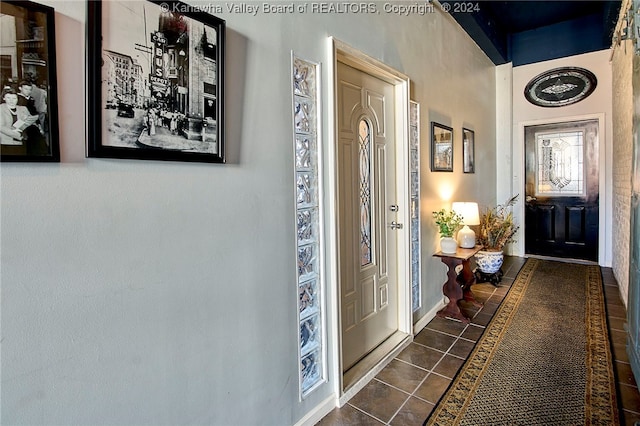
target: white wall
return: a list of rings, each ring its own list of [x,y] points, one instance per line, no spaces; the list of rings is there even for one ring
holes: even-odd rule
[[[296,423],[334,392],[333,382],[323,386],[300,403],[298,397],[297,325],[293,210],[294,204],[290,61],[291,49],[302,58],[323,63],[323,99],[327,99],[327,36],[334,36],[410,76],[413,99],[421,103],[424,288],[422,309],[418,318],[440,302],[446,267],[430,256],[439,248],[431,213],[453,200],[475,199],[484,203],[495,199],[495,75],[493,65],[447,14],[400,17],[389,14],[242,15],[220,14],[227,22],[226,141],[228,165],[84,158],[85,134],[84,49],[86,1],[45,1],[56,9],[61,164],[1,164],[1,290],[2,424],[154,424],[209,424],[282,425]],[[429,123],[432,119],[455,128],[455,173],[429,172]],[[476,174],[462,175],[461,126],[476,131]]]
[[[634,45],[632,40],[622,41],[615,50],[612,58],[613,88],[613,129],[612,152],[613,157],[612,184],[613,211],[612,224],[612,268],[620,289],[621,298],[626,306],[628,301],[630,253],[630,221],[632,181],[633,133],[633,89],[632,85]]]
[[[612,132],[612,100],[611,96],[612,78],[610,59],[611,50],[605,50],[513,68],[513,188],[516,193],[524,194],[524,136],[523,125],[568,121],[587,116],[592,117],[604,115],[604,128],[600,127],[600,239],[599,262],[601,266],[611,266],[611,231],[612,205],[611,180],[612,158],[611,148]],[[565,66],[575,66],[587,69],[594,73],[598,81],[596,89],[589,97],[577,103],[559,108],[546,108],[533,105],[524,98],[524,90],[529,81],[542,72],[555,68]],[[520,223],[524,223],[524,200],[522,195],[514,212],[514,217]],[[520,236],[513,248],[516,255],[524,255],[524,238],[519,231]],[[500,141],[498,149],[510,149],[504,141]]]

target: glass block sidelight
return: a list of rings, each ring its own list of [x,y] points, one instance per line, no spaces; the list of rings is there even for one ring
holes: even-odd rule
[[[319,124],[318,91],[319,65],[299,58],[292,55],[292,89],[293,93],[292,118],[294,133],[293,141],[295,168],[295,181],[296,268],[298,300],[299,345],[298,350],[300,371],[299,378],[301,399],[305,397],[320,384],[326,381],[325,372],[325,327],[323,297],[324,288],[322,271],[324,270],[321,253],[321,235],[320,198],[321,191],[319,176],[318,128]]]
[[[410,224],[411,246],[411,275],[412,297],[412,307],[414,312],[421,307],[421,273],[420,250],[420,140],[419,117],[420,110],[418,103],[411,101],[409,108],[410,123],[409,121],[410,175],[411,220]]]

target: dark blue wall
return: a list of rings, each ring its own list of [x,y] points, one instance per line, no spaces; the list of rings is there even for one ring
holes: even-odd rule
[[[601,15],[590,15],[585,17],[548,26],[533,30],[512,34],[510,38],[510,50],[513,66],[517,66],[605,49],[610,47],[602,37],[604,26]],[[565,35],[571,34],[570,38]]]

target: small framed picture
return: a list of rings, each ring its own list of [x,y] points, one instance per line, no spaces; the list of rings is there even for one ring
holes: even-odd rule
[[[475,158],[475,146],[474,131],[466,128],[462,128],[463,142],[463,173],[475,173],[475,166],[474,162]]]
[[[60,161],[57,106],[57,88],[55,42],[55,21],[53,8],[28,1],[17,1],[3,0],[0,4],[0,43],[1,61],[0,76],[2,87],[2,96],[0,107],[1,130],[0,135],[0,161],[56,162]]]
[[[89,130],[88,157],[98,157],[224,163],[224,81],[225,21],[206,12],[200,7],[170,0],[112,1],[93,0],[88,2],[88,53]]]
[[[431,171],[436,171],[453,172],[453,128],[434,122],[431,122]]]

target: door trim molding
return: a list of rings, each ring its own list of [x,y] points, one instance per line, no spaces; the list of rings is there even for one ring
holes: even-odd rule
[[[340,298],[338,289],[339,279],[339,259],[338,255],[339,233],[337,221],[338,212],[337,163],[336,145],[338,140],[337,115],[337,63],[341,62],[388,82],[395,87],[396,151],[397,194],[400,205],[408,206],[399,212],[398,219],[407,224],[410,223],[409,202],[409,77],[400,72],[333,37],[327,37],[328,59],[328,141],[325,153],[327,159],[324,178],[327,183],[327,238],[327,275],[331,284],[327,294],[329,307],[328,332],[331,349],[328,355],[331,367],[330,376],[334,385],[337,406],[345,402],[342,398],[344,391],[341,355]],[[407,226],[398,235],[398,332],[405,334],[412,338],[412,326],[410,274],[410,237]],[[349,389],[349,394],[365,386],[366,381],[361,380]]]
[[[513,181],[513,187],[516,193],[524,194],[525,188],[525,157],[524,147],[525,141],[524,137],[525,127],[550,124],[559,124],[569,122],[589,120],[598,120],[598,142],[599,158],[598,162],[599,172],[599,218],[598,249],[598,264],[607,267],[611,267],[612,245],[610,234],[605,231],[611,228],[612,212],[611,208],[612,204],[611,196],[607,191],[606,186],[612,163],[611,155],[606,148],[608,137],[606,126],[606,113],[596,113],[573,116],[557,117],[520,122],[517,125],[518,132],[513,145],[514,152]],[[524,225],[525,210],[524,197],[520,197],[520,201],[513,209],[515,221]],[[517,240],[512,246],[513,254],[517,256],[525,256],[524,236],[521,232]]]

